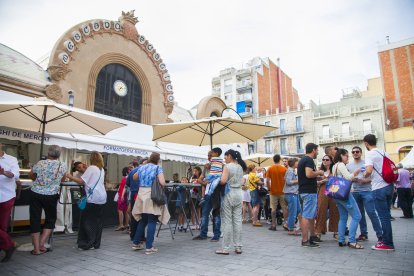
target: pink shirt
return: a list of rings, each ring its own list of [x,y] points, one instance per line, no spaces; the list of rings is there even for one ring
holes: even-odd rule
[[[405,169],[398,169],[398,171],[399,175],[396,183],[396,187],[399,188],[411,188],[410,175],[409,171]]]

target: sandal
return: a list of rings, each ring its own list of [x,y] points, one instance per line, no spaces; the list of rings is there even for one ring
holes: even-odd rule
[[[223,249],[219,249],[221,250],[216,250],[215,253],[221,255],[229,255],[229,252]]]
[[[39,253],[36,253],[35,250],[31,250],[30,253],[32,255],[36,255],[36,256],[44,254],[48,251],[47,250],[45,251],[39,251]]]
[[[348,247],[352,248],[353,249],[364,249],[364,248],[361,244],[357,243],[348,243]]]
[[[116,228],[115,231],[122,231],[126,228],[120,226]]]
[[[301,233],[297,231],[288,231],[288,235],[295,236],[301,236]]]
[[[334,239],[337,240],[339,239],[339,237],[338,233],[334,233],[333,236]]]
[[[235,253],[238,254],[242,254],[242,250],[240,248],[236,248],[238,249],[235,249]]]

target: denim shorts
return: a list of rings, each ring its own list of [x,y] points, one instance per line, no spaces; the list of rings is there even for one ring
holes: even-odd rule
[[[260,205],[261,203],[261,198],[260,200],[259,194],[257,189],[256,189],[252,191],[250,191],[251,201],[252,208],[253,207],[257,205]]]
[[[317,203],[318,195],[315,193],[303,193],[305,194],[300,194],[301,199],[303,200],[303,204],[302,217],[308,219],[312,219],[316,218],[317,210]]]

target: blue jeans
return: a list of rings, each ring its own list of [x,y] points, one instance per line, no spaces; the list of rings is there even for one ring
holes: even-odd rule
[[[375,190],[373,190],[373,194],[375,203],[375,207],[376,209],[381,223],[383,235],[382,238],[383,238],[382,242],[386,245],[394,247],[393,240],[391,220],[390,205],[392,200],[394,189],[394,185],[388,185],[388,186]]]
[[[348,238],[350,243],[356,243],[356,233],[358,226],[359,222],[361,219],[361,214],[357,204],[351,192],[348,199],[349,200],[341,200],[335,199],[338,209],[340,215],[338,227],[338,231],[339,237],[338,242],[345,243],[345,233],[347,224],[348,216],[349,214],[351,217],[351,221],[349,227],[349,233]]]
[[[287,221],[289,230],[292,231],[294,230],[295,221],[297,216],[301,213],[301,208],[299,200],[299,196],[296,194],[285,194],[285,198],[288,203],[288,219]]]
[[[374,230],[378,239],[381,239],[382,235],[382,230],[378,215],[375,208],[375,204],[373,195],[372,191],[358,191],[353,193],[354,198],[358,205],[361,215],[361,219],[359,224],[360,226],[360,230],[362,235],[368,236],[367,225],[365,215],[365,210],[368,215],[371,221]]]
[[[211,196],[205,194],[204,201],[205,199],[204,204],[202,208],[202,214],[201,223],[200,236],[203,237],[207,237],[208,228],[209,220],[209,216],[212,209],[212,205]],[[213,229],[214,235],[213,239],[219,239],[221,234],[220,227],[221,229],[221,220],[220,216],[215,216],[217,217],[213,217],[214,224]]]
[[[144,237],[144,233],[146,226],[147,228],[146,248],[149,249],[153,247],[154,236],[155,234],[156,229],[156,225],[158,218],[156,215],[150,214],[144,214],[140,215],[142,216],[141,220],[138,222],[138,226],[134,236],[133,244],[138,244],[141,242],[141,238]]]

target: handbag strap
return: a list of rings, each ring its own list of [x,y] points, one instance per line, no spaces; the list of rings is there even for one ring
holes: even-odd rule
[[[101,168],[99,177],[96,183],[92,189],[91,193],[88,195],[88,198],[91,197],[92,193],[93,195],[93,192],[99,181],[102,173],[102,169]]]

